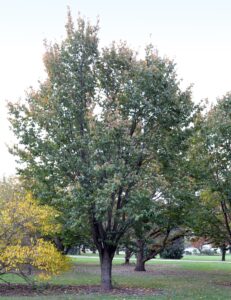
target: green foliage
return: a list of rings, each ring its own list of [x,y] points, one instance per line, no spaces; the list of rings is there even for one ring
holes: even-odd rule
[[[40,200],[53,205],[63,212],[64,223],[70,222],[66,229],[77,230],[77,222],[84,222],[90,230],[95,244],[101,255],[108,252],[111,259],[122,236],[135,222],[145,217],[156,195],[160,193],[162,182],[169,184],[176,192],[184,180],[170,180],[180,174],[177,162],[185,160],[185,151],[188,147],[187,140],[190,135],[195,108],[191,100],[191,93],[189,89],[185,91],[180,90],[174,63],[168,59],[159,57],[151,45],[147,47],[145,58],[139,59],[134,51],[128,48],[125,42],[98,51],[98,26],[92,26],[79,17],[76,30],[69,13],[67,27],[67,36],[61,44],[48,45],[44,58],[48,79],[42,83],[37,91],[30,89],[23,104],[9,104],[10,119],[13,130],[19,142],[12,150],[21,163],[20,174],[30,184],[30,188]],[[173,205],[176,198],[183,202],[185,198],[181,197],[171,197],[172,212],[167,212],[175,217],[183,205]]]
[[[217,101],[217,104],[208,111],[200,120],[198,129],[194,136],[191,151],[191,160],[193,168],[192,174],[197,185],[198,193],[198,200],[194,210],[196,216],[194,223],[194,230],[199,236],[203,236],[207,238],[217,246],[231,243],[231,214],[230,181],[231,177],[230,166],[231,150],[230,146],[231,142],[231,96],[229,93]]]

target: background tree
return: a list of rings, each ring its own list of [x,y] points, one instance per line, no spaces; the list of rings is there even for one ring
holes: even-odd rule
[[[197,204],[194,209],[196,217],[194,221],[194,230],[199,236],[203,236],[212,243],[221,247],[230,244],[231,240],[231,200],[230,196],[231,162],[231,98],[230,92],[223,97],[206,113],[198,121],[199,126],[192,140],[192,145],[190,155],[193,177],[197,185],[198,193],[198,199]]]
[[[227,249],[228,251],[228,246],[230,242],[230,236],[227,230],[223,212],[220,204],[221,198],[217,192],[213,192],[209,190],[204,190],[200,192],[198,210],[196,213],[195,221],[193,226],[194,234],[198,235],[194,239],[193,245],[198,248],[201,253],[203,245],[208,244],[212,245],[213,247],[217,247],[221,249],[222,256],[222,260],[225,260],[225,254]]]
[[[209,242],[205,239],[207,238],[201,237],[197,237],[195,236],[190,239],[191,245],[191,246],[196,248],[201,253],[203,249],[203,246]],[[202,224],[198,225],[201,226],[201,225]],[[200,223],[199,221],[198,223]]]
[[[137,271],[145,271],[145,263],[149,260],[155,257],[176,240],[185,236],[191,226],[191,217],[195,204],[195,191],[196,186],[192,183],[190,171],[188,167],[189,162],[187,152],[190,146],[187,139],[181,145],[181,156],[172,156],[170,161],[167,164],[164,156],[162,157],[163,161],[164,169],[160,176],[156,173],[156,191],[153,193],[151,201],[148,197],[141,200],[136,208],[142,213],[140,217],[133,226],[134,233],[133,238],[136,242],[137,263],[136,268]]]
[[[101,267],[101,283],[103,289],[112,289],[111,274],[112,262],[118,243],[124,234],[140,216],[139,212],[134,213],[134,208],[139,205],[143,194],[151,201],[153,193],[156,189],[156,173],[163,176],[174,173],[173,159],[182,157],[182,149],[188,136],[189,125],[192,121],[194,108],[189,90],[181,92],[172,61],[160,58],[151,46],[147,47],[145,59],[138,59],[135,53],[124,44],[114,45],[99,52],[97,34],[98,26],[87,25],[83,19],[78,19],[78,28],[75,29],[69,13],[66,39],[59,45],[48,46],[44,59],[48,76],[37,91],[31,90],[28,94],[24,104],[10,105],[10,120],[19,144],[11,151],[19,156],[19,161],[23,163],[19,173],[26,178],[33,178],[31,188],[40,199],[53,205],[63,211],[73,214],[72,220],[84,219],[91,230],[92,238],[99,252]]]

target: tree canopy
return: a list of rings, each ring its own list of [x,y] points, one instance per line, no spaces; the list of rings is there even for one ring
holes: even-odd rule
[[[231,95],[229,93],[217,100],[217,102],[205,115],[200,118],[198,127],[192,139],[190,157],[193,177],[197,186],[198,196],[198,201],[195,207],[195,218],[193,227],[196,234],[202,236],[215,245],[222,247],[231,243],[231,207],[230,188],[231,170],[230,166],[231,156]]]

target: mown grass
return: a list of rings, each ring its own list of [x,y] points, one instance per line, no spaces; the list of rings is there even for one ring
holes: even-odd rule
[[[185,256],[181,259],[183,260],[208,261],[221,261],[221,255],[215,254],[217,255],[183,255]],[[87,257],[91,258],[98,257],[98,254],[86,253],[87,254],[82,253],[84,254],[77,256],[79,258],[83,257],[83,258]],[[115,255],[115,259],[117,260],[118,259],[124,260],[124,254],[118,254],[120,255]],[[226,261],[230,261],[231,263],[231,254],[227,254],[226,257]],[[135,260],[135,256],[132,256],[131,260]],[[158,255],[157,257],[156,260],[160,259]]]
[[[189,255],[191,256],[186,256],[184,257],[180,260],[175,260],[175,263],[178,263],[182,264],[182,262],[190,263],[192,261],[199,262],[203,263],[208,266],[207,262],[224,264],[228,263],[227,264],[231,263],[231,255],[226,256],[226,262],[222,262],[220,256],[213,256],[193,255]],[[99,259],[97,255],[92,255],[87,257],[84,255],[80,256],[73,256],[71,257],[73,261],[86,264],[98,263]],[[156,262],[165,263],[171,262],[173,260],[165,260],[158,258],[149,261],[147,264],[155,264]],[[121,255],[117,256],[115,256],[115,258],[113,262],[113,264],[122,264],[124,261],[124,257]],[[135,258],[132,258],[131,261],[133,263],[135,262]]]
[[[3,300],[44,300],[48,299],[55,300],[71,300],[78,299],[85,300],[134,299],[143,299],[148,300],[152,299],[159,300],[181,300],[186,299],[195,300],[199,299],[216,300],[231,299],[231,286],[224,286],[219,284],[231,281],[231,264],[219,262],[215,263],[211,262],[204,263],[200,262],[190,262],[182,260],[180,262],[152,260],[147,266],[147,272],[133,272],[133,267],[128,271],[123,271],[124,266],[120,266],[124,259],[119,260],[114,260],[113,282],[115,286],[149,288],[154,288],[162,291],[160,295],[139,297],[129,296],[131,297],[102,295],[68,295],[28,297],[0,297]],[[52,279],[52,283],[56,284],[87,285],[94,285],[100,283],[99,266],[99,262],[98,258],[74,258],[75,265],[73,270],[62,275],[56,277]],[[8,276],[9,280],[20,282],[21,280]]]

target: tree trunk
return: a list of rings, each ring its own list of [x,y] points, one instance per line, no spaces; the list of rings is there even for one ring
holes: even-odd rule
[[[135,271],[146,271],[145,266],[145,262],[141,259],[139,259],[137,258],[136,264]]]
[[[69,251],[71,248],[70,246],[66,246],[65,248],[64,246],[63,254],[66,255],[67,255]]]
[[[125,262],[124,263],[125,265],[129,265],[130,263],[130,258],[126,257],[125,258]]]
[[[90,248],[92,249],[91,250],[93,254],[96,254],[96,247],[94,246]]]
[[[221,249],[222,257],[222,261],[225,261],[226,253],[226,246],[222,246]]]
[[[128,264],[130,263],[130,259],[132,255],[132,251],[130,249],[126,247],[125,250],[125,264],[129,265]]]
[[[32,271],[33,267],[29,264],[28,265],[28,269],[27,273],[29,276],[32,275]]]
[[[57,248],[60,252],[64,253],[65,248],[60,238],[56,236],[54,239],[54,242]]]
[[[77,255],[81,255],[81,250],[79,245],[77,248]]]
[[[84,253],[86,253],[86,246],[84,244],[82,247],[82,253],[86,254]]]
[[[144,251],[144,242],[141,240],[137,240],[137,246],[138,248],[136,258],[136,264],[135,271],[146,271],[145,268]]]
[[[103,249],[103,250],[99,252],[100,257],[101,271],[101,288],[104,290],[111,290],[112,288],[112,262],[114,255],[114,253],[111,253],[107,250],[109,249]]]
[[[99,253],[101,270],[101,287],[102,289],[107,291],[112,289],[112,262],[118,243],[115,242],[114,245],[111,240],[108,244],[105,238],[107,234],[104,229],[101,223],[96,221],[96,220],[93,212],[92,216],[92,220],[91,218],[90,221],[92,224],[92,235],[94,243]]]

